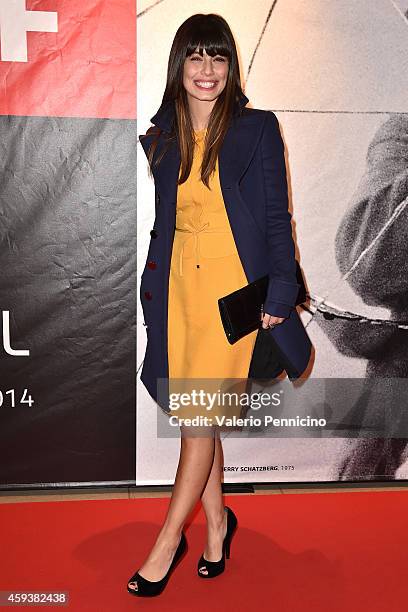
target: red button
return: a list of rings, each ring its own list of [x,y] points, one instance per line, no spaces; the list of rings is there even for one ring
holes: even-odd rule
[[[144,294],[146,299],[149,300],[153,299],[152,298],[152,293],[148,291],[147,290]]]
[[[147,265],[149,269],[153,270],[156,269],[157,265],[156,262],[152,261],[149,261]]]

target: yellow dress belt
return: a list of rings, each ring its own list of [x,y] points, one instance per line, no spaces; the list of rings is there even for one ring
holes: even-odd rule
[[[188,222],[184,221],[184,227],[175,227],[176,232],[177,231],[190,233],[191,235],[187,240],[183,242],[182,247],[180,251],[179,262],[179,270],[180,276],[183,276],[183,261],[184,249],[187,242],[189,238],[194,238],[194,247],[196,258],[196,263],[197,267],[200,267],[200,246],[199,235],[204,231],[211,233],[218,233],[227,234],[228,232],[224,229],[206,229],[210,226],[209,222],[203,223],[200,227],[196,227]]]

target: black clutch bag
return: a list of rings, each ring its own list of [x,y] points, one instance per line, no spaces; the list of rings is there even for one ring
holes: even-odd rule
[[[230,344],[234,344],[238,340],[261,326],[261,311],[267,295],[268,285],[268,274],[259,279],[219,299],[218,304],[222,323],[228,340]],[[306,301],[306,290],[302,273],[298,262],[296,259],[296,271],[297,281],[300,286],[296,302],[297,305]]]

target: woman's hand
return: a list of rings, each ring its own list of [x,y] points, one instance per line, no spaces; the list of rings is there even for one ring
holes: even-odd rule
[[[261,314],[262,326],[265,329],[269,327],[272,327],[283,322],[285,319],[285,317],[278,317],[271,315],[267,313]]]

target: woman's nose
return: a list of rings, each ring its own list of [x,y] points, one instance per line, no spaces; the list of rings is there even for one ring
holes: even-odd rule
[[[213,67],[212,58],[206,58],[203,63],[203,74],[208,75],[214,74],[213,73]]]

